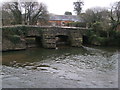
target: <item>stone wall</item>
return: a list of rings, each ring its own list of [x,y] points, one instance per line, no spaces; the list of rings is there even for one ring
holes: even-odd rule
[[[23,27],[19,26],[17,27],[3,27],[2,30],[2,51],[13,50],[17,50],[26,49],[26,46],[24,36],[22,31],[23,29]]]
[[[26,46],[25,41],[20,41],[20,42],[16,44],[9,40],[10,39],[3,38],[2,42],[3,40],[2,45],[2,51],[15,50],[21,50],[26,49]]]

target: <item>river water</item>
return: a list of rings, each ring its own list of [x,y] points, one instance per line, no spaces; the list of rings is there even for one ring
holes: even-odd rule
[[[2,87],[5,88],[117,88],[118,86],[118,60],[120,52],[120,48],[102,47],[87,47],[83,46],[85,47],[79,48],[71,47],[55,49],[34,48],[26,49],[28,50],[3,52],[2,61]]]

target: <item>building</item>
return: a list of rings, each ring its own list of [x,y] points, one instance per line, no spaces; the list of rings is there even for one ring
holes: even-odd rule
[[[75,22],[83,22],[83,20],[79,17],[75,15],[50,15],[49,20],[49,24],[50,22],[52,26],[63,26],[68,23]]]

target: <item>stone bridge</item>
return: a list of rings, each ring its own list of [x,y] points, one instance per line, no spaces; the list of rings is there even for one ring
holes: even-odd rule
[[[82,28],[70,27],[39,27],[39,29],[43,31],[39,32],[39,30],[34,29],[28,30],[28,32],[26,36],[27,37],[37,37],[41,38],[42,46],[46,48],[55,48],[57,45],[57,43],[64,42],[68,43],[70,46],[81,47],[83,40],[83,36],[86,30],[86,28]]]
[[[83,36],[85,33],[87,29],[85,28],[69,27],[52,27],[48,26],[44,27],[34,26],[13,26],[9,27],[3,27],[3,38],[6,38],[5,34],[6,35],[8,35],[9,36],[13,34],[15,37],[16,33],[19,37],[20,36],[21,39],[25,39],[24,40],[26,44],[26,45],[30,43],[27,43],[27,40],[28,42],[31,37],[33,39],[34,37],[34,41],[35,41],[40,44],[45,48],[56,48],[56,46],[63,43],[65,44],[65,43],[69,45],[69,46],[80,47],[81,47],[83,40]],[[9,35],[7,33],[8,31]],[[14,31],[14,35],[13,33]]]

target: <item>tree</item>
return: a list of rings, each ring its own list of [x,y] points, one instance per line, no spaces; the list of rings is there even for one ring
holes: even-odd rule
[[[7,7],[7,5],[5,4],[3,4],[1,8],[1,12],[2,20],[2,25],[12,25],[10,24],[15,21],[14,20],[12,13],[8,10],[6,9]]]
[[[109,16],[110,16],[112,28],[114,30],[116,30],[117,26],[120,25],[120,1],[119,1],[115,3],[114,4],[111,9],[110,12]]]
[[[11,14],[12,18],[13,16],[12,24],[14,23],[15,24],[22,24],[24,21],[24,24],[31,25],[35,25],[39,19],[39,22],[41,19],[41,22],[45,22],[43,21],[48,22],[46,21],[50,18],[49,17],[46,5],[42,3],[34,2],[8,2],[3,4],[3,10],[1,11],[4,11],[3,15],[4,17],[4,13],[8,13]],[[8,17],[10,16],[6,17],[6,18],[10,18]]]
[[[63,14],[68,15],[72,15],[72,12],[67,11]]]
[[[14,20],[14,19],[11,13],[8,12],[4,10],[2,10],[2,25],[4,26],[5,25],[9,25],[13,24]]]
[[[81,11],[82,11],[82,7],[84,4],[84,2],[80,0],[76,1],[78,2],[73,2],[74,7],[74,11],[78,14],[76,15],[80,15]]]
[[[109,16],[108,18],[109,14],[109,13],[107,9],[98,7],[94,7],[96,8],[89,9],[88,8],[84,14],[82,14],[82,17],[86,23],[88,23],[90,27],[91,27],[93,23],[100,22],[104,23],[103,22],[110,24],[109,23]],[[104,25],[104,24],[103,23],[103,25]]]
[[[101,32],[106,32],[107,34],[105,35],[109,38],[110,25],[109,14],[110,12],[106,9],[108,8],[94,7],[96,8],[87,9],[85,13],[81,15],[83,16],[82,17],[88,26],[89,27],[93,28],[93,29],[98,36]]]
[[[13,19],[14,24],[22,24],[22,13],[19,7],[19,3],[17,2],[8,2],[10,3],[6,3],[2,6],[4,7],[2,8],[5,13],[6,10],[6,14],[8,11],[9,15],[11,13],[13,17],[14,21]],[[4,12],[3,15],[4,17]]]
[[[43,19],[41,20],[45,19],[44,20],[48,19],[48,14],[46,6],[42,3],[39,4],[38,2],[23,2],[21,3],[23,8],[24,8],[24,13],[25,11],[24,16],[24,23],[29,24],[27,25],[31,24],[29,25],[33,24],[36,24],[38,19]]]

